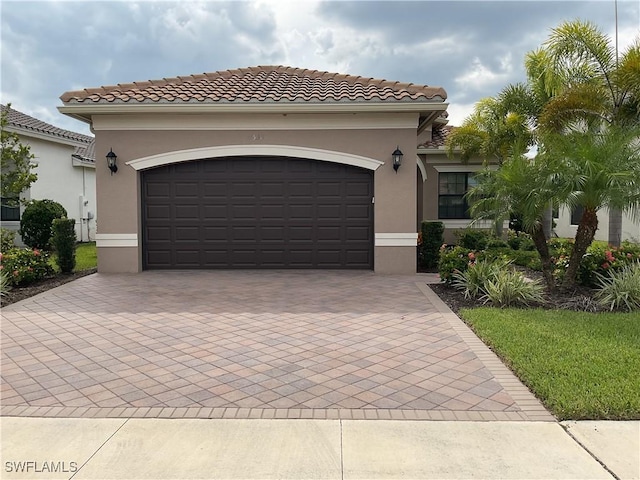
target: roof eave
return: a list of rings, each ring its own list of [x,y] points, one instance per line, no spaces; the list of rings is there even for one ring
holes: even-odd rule
[[[411,112],[420,113],[445,112],[448,104],[439,99],[432,102],[372,102],[316,103],[234,103],[195,103],[179,104],[171,103],[101,104],[97,103],[85,104],[66,104],[57,108],[61,113],[91,124],[91,115],[137,113],[300,113],[404,113]]]
[[[15,124],[13,125],[8,125],[5,127],[7,131],[15,133],[22,136],[38,139],[61,144],[73,146],[83,146],[88,144],[90,142],[85,142],[80,140],[72,139],[51,133],[38,131],[33,129],[27,128]]]

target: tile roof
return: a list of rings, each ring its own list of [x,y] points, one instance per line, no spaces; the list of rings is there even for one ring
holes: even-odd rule
[[[442,102],[447,98],[444,88],[405,83],[320,71],[281,66],[258,66],[157,80],[153,80],[66,92],[60,98],[65,104],[96,103],[209,103],[244,102],[262,103],[273,102],[357,102],[361,101],[386,102]]]
[[[60,138],[88,144],[94,141],[93,137],[79,133],[63,129],[47,123],[18,111],[13,108],[9,108],[5,105],[0,105],[3,114],[7,111],[7,117],[8,125],[14,127]]]
[[[93,139],[91,143],[90,143],[85,146],[77,146],[72,156],[82,161],[87,162],[95,163],[95,139]]]
[[[432,139],[418,146],[418,148],[434,149],[444,147],[448,136],[455,127],[447,125],[434,125],[432,131]]]

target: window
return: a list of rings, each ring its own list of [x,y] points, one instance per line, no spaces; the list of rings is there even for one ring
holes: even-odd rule
[[[10,198],[2,197],[0,200],[1,205],[0,214],[0,219],[3,221],[20,221],[20,207],[17,198]]]
[[[584,209],[581,205],[574,207],[571,213],[571,225],[579,225],[580,222],[583,215]]]
[[[438,215],[439,219],[466,219],[470,218],[469,211],[469,207],[464,196],[468,189],[476,185],[476,182],[473,173],[439,173],[439,180]]]

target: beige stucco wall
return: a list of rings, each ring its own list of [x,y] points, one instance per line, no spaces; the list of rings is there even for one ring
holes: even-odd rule
[[[139,182],[139,172],[125,162],[163,153],[215,146],[238,145],[276,145],[305,147],[357,155],[384,162],[374,173],[374,233],[416,233],[416,129],[406,127],[382,128],[379,118],[375,128],[350,128],[343,114],[340,119],[340,129],[332,129],[326,114],[301,119],[299,114],[288,129],[286,123],[275,129],[239,129],[233,130],[207,129],[205,125],[196,130],[188,129],[180,130],[180,122],[173,129],[165,123],[161,130],[136,128],[128,130],[96,129],[97,187],[97,199],[100,221],[98,228],[98,235],[126,234],[131,237],[137,235],[137,246],[104,246],[98,241],[99,272],[122,272],[139,271],[141,267],[141,219]],[[374,255],[375,271],[379,273],[415,273],[415,246],[376,246]],[[106,165],[105,155],[111,147],[118,157],[118,172],[112,176]],[[404,152],[404,164],[396,174],[392,168],[391,154],[397,146]],[[403,123],[417,125],[417,114],[396,114]],[[322,127],[298,129],[297,125],[302,119],[307,126],[316,121]],[[98,118],[93,118],[96,125],[108,123]],[[384,114],[384,118],[394,119],[394,114]]]
[[[445,225],[444,238],[444,242],[450,244],[456,241],[455,233],[467,227],[472,220],[460,219],[438,219],[438,179],[439,171],[456,172],[473,172],[482,168],[482,163],[480,159],[475,159],[467,164],[463,164],[458,160],[448,158],[443,149],[439,152],[433,152],[420,156],[427,173],[427,177],[423,184],[422,207],[422,220],[427,221],[442,221]],[[490,222],[482,222],[477,225],[478,228],[491,228]]]

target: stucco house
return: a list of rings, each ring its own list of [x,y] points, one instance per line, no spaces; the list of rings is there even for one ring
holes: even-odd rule
[[[15,132],[23,145],[28,145],[34,157],[33,161],[38,167],[34,170],[38,176],[37,181],[26,191],[22,193],[22,198],[28,200],[51,199],[63,205],[67,212],[69,218],[75,218],[76,234],[78,241],[89,241],[95,239],[96,223],[97,219],[96,210],[95,170],[94,153],[94,137],[56,127],[2,104],[2,112],[7,114],[7,131]],[[3,200],[1,214],[2,227],[17,231],[20,226],[20,219],[24,206],[9,206]],[[17,244],[21,243],[18,235]]]
[[[65,92],[61,97],[63,113],[90,124],[96,136],[97,209],[101,218],[97,238],[99,272],[138,272],[145,269],[250,268],[371,269],[377,273],[402,274],[416,272],[416,241],[419,222],[443,217],[449,231],[468,224],[458,191],[469,183],[469,173],[480,167],[450,161],[442,149],[446,132],[446,91],[442,88],[280,66],[261,66]],[[105,156],[111,152],[117,156],[116,171],[109,170]],[[392,157],[402,152],[401,166]]]

